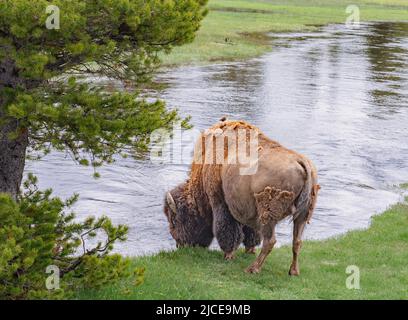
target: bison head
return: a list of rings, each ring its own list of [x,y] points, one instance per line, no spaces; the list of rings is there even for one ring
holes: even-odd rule
[[[210,245],[213,238],[212,225],[212,215],[202,215],[198,209],[196,204],[193,204],[193,201],[189,201],[189,196],[186,192],[186,185],[183,184],[169,192],[167,192],[164,203],[164,212],[168,220],[170,232],[172,236],[176,241],[177,247],[190,246],[196,246],[207,247]]]

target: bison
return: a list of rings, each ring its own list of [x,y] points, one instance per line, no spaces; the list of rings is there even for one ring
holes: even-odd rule
[[[305,225],[311,219],[320,187],[317,183],[317,172],[311,161],[303,155],[290,150],[265,136],[258,128],[243,121],[229,121],[222,119],[219,123],[202,133],[195,146],[193,162],[188,180],[166,194],[164,211],[169,223],[170,232],[178,246],[197,246],[208,247],[215,236],[227,260],[234,258],[234,253],[243,241],[247,253],[255,253],[255,247],[263,241],[260,253],[254,262],[246,271],[250,273],[258,273],[276,243],[275,230],[277,223],[290,216],[293,221],[293,259],[289,271],[289,275],[299,275],[298,258],[302,242],[301,238]],[[248,155],[248,146],[251,147],[251,133],[255,138],[256,156],[244,163],[242,155]],[[243,150],[237,151],[242,140],[245,145]],[[242,168],[253,168],[246,172]]]

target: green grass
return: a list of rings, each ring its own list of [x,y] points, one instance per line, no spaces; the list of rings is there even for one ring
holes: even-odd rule
[[[200,64],[223,60],[233,60],[242,59],[259,55],[271,49],[270,42],[264,33],[271,32],[315,31],[318,26],[330,23],[344,23],[348,15],[345,11],[346,7],[351,3],[359,6],[362,21],[386,20],[393,21],[408,20],[408,2],[404,0],[355,0],[351,2],[343,0],[305,0],[273,1],[227,0],[209,0],[209,6],[210,10],[209,14],[204,20],[196,38],[193,43],[181,47],[175,48],[171,54],[162,57],[164,65],[192,64]]]
[[[78,293],[78,299],[408,299],[408,203],[402,203],[392,207],[382,215],[375,216],[369,229],[350,232],[343,236],[323,241],[308,241],[304,243],[300,259],[301,276],[290,278],[287,274],[291,260],[291,248],[287,246],[273,250],[260,274],[254,275],[244,273],[244,270],[255,258],[240,251],[236,259],[228,262],[224,261],[222,252],[196,248],[188,248],[170,252],[163,252],[158,255],[133,259],[133,267],[142,267],[146,269],[145,280],[141,286],[135,287],[133,279],[126,279],[114,285],[98,290],[85,291]],[[349,264],[359,266],[361,278],[360,290],[351,290],[346,288],[346,268]]]

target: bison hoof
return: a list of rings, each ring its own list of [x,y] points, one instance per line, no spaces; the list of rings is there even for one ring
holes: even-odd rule
[[[299,276],[300,274],[299,270],[297,269],[292,269],[292,267],[289,271],[289,275],[292,276]]]
[[[260,268],[257,266],[252,266],[248,267],[245,271],[247,272],[245,273],[256,274],[260,272]]]
[[[228,261],[233,260],[235,258],[234,253],[225,253],[224,255],[224,259]]]
[[[250,247],[252,248],[247,248],[245,249],[245,253],[250,254],[256,254],[256,248],[254,247]]]

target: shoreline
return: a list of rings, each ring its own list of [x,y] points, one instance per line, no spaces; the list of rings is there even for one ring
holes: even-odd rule
[[[408,276],[408,235],[406,228],[408,221],[408,207],[407,184],[401,184],[401,194],[405,198],[382,213],[372,216],[369,228],[362,230],[352,230],[341,235],[322,240],[305,240],[300,257],[301,276],[290,278],[287,274],[291,257],[291,247],[287,245],[274,249],[260,274],[254,275],[245,274],[244,270],[253,260],[255,256],[246,254],[240,248],[234,261],[224,261],[222,252],[218,250],[211,250],[200,248],[184,248],[148,256],[131,258],[133,268],[142,268],[146,270],[144,283],[136,288],[133,278],[125,279],[108,287],[97,290],[85,290],[77,293],[76,299],[192,299],[341,299],[408,299],[406,288]],[[348,266],[356,266],[361,274],[360,289],[350,289],[345,286]]]
[[[366,227],[362,227],[352,228],[338,233],[333,235],[320,237],[310,237],[312,238],[304,237],[303,240],[305,242],[321,242],[333,240],[346,236],[349,232],[362,232],[366,231],[370,228],[373,221],[377,216],[380,216],[394,207],[400,204],[408,203],[408,183],[404,183],[399,186],[395,187],[400,195],[400,199],[396,202],[387,206],[384,210],[381,210],[372,214],[370,217]],[[127,255],[120,252],[116,252],[132,259],[138,259],[151,258],[157,255],[175,252],[179,249],[175,247],[171,249],[163,249],[156,251],[143,253],[139,255]],[[292,246],[290,241],[279,241],[279,237],[274,247],[275,249]],[[218,245],[213,243],[216,243],[216,239],[214,238],[213,242],[210,247],[205,249],[206,250],[214,252],[221,252],[221,251]],[[287,220],[279,222],[291,225],[291,223]],[[242,244],[238,250],[243,250]],[[310,224],[311,226],[313,223],[313,217]],[[258,252],[261,247],[258,246]]]
[[[344,1],[338,1],[334,3],[330,0],[322,0],[313,3],[303,0],[295,0],[287,1],[283,4],[273,2],[240,0],[236,1],[216,1],[210,0],[208,6],[210,12],[204,20],[197,36],[192,43],[179,48],[175,48],[170,54],[161,56],[163,61],[160,69],[182,66],[200,66],[228,62],[235,62],[258,57],[272,50],[273,46],[271,40],[273,34],[300,32],[318,32],[321,28],[331,24],[345,24],[348,16],[346,9],[349,3]],[[408,5],[404,6],[399,0],[374,0],[369,3],[363,0],[356,0],[353,4],[358,6],[360,13],[360,19],[361,23],[384,22],[407,22]]]

